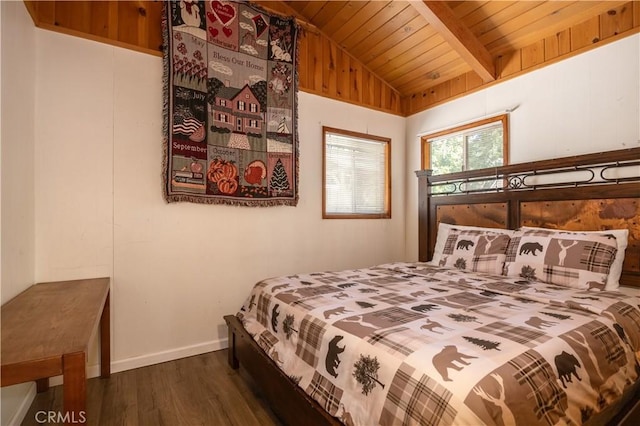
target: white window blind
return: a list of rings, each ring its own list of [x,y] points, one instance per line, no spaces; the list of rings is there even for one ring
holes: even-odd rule
[[[329,132],[325,132],[325,214],[381,215],[387,213],[387,160],[388,144],[384,142]]]

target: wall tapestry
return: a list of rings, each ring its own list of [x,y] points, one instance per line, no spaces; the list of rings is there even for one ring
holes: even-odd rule
[[[165,1],[163,25],[164,45],[164,130],[165,134],[164,183],[165,199],[169,202],[183,201],[253,206],[296,205],[298,200],[297,74],[297,26],[293,18],[276,16],[246,2],[226,1],[180,1]]]

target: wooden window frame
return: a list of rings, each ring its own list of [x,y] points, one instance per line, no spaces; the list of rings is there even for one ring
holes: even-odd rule
[[[322,163],[322,219],[391,219],[391,139],[389,138],[356,132],[331,127],[323,126],[322,131],[323,154]],[[380,142],[385,144],[385,176],[384,213],[365,214],[361,213],[327,213],[326,198],[326,133],[333,133],[363,139]]]
[[[429,140],[443,136],[448,135],[483,126],[490,123],[498,122],[502,122],[503,134],[503,165],[509,165],[509,114],[501,114],[461,125],[425,135],[421,136],[421,169],[431,169],[430,144]]]

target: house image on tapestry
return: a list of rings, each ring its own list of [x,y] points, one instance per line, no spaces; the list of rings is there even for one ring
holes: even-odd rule
[[[237,89],[226,86],[218,90],[215,97],[215,103],[217,107],[213,112],[213,126],[220,128],[226,128],[230,130],[245,134],[250,133],[260,133],[263,125],[264,120],[261,107],[256,96],[247,84],[243,88]],[[251,147],[246,146],[247,150]]]

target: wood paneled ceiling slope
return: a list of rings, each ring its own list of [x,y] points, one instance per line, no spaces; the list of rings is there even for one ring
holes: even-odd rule
[[[263,1],[254,2],[268,10],[295,16],[303,29],[300,41],[299,68],[300,90],[399,115],[407,116],[504,80],[638,32],[640,28],[640,1],[377,1]],[[36,26],[160,55],[162,47],[161,26],[162,1],[24,1]]]

